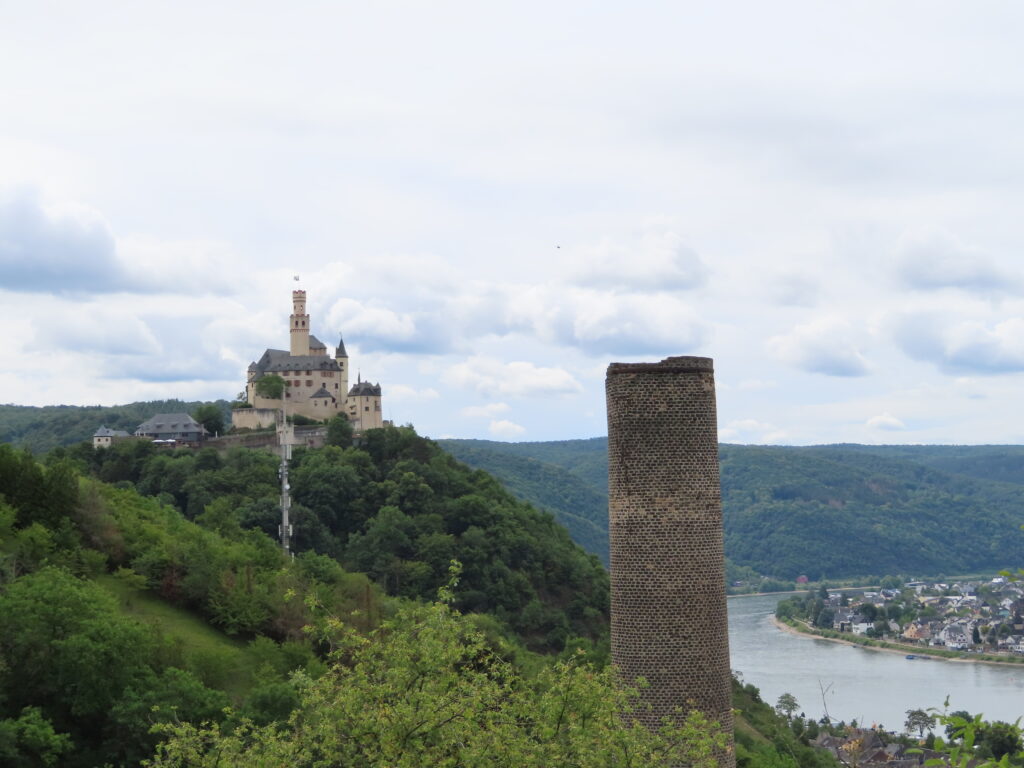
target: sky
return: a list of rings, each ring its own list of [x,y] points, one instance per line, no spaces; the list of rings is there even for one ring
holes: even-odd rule
[[[737,443],[1024,443],[1024,217],[1024,6],[1017,2],[591,2],[116,2],[0,2],[0,403],[112,405],[157,398],[232,399],[244,386],[246,366],[268,347],[287,348],[292,289],[308,291],[312,331],[331,347],[343,333],[353,370],[383,387],[384,416],[432,436],[549,441],[606,434],[603,376],[611,361],[655,361],[671,355],[707,355],[715,360],[720,439]]]

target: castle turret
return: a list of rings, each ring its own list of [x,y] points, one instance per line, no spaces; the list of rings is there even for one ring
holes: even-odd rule
[[[290,317],[290,355],[295,356],[308,356],[310,352],[310,345],[309,316],[306,312],[306,291],[296,289],[293,293],[293,312]]]
[[[678,708],[699,710],[720,724],[725,734],[733,733],[730,664],[724,574],[723,531],[719,475],[714,375],[711,358],[671,357],[659,363],[610,364],[606,380],[608,419],[611,616],[611,658],[628,684],[643,676],[649,685],[640,692],[642,708],[635,715],[650,728],[657,729],[665,717],[679,722]],[[729,748],[717,756],[721,768],[734,768],[736,759]]]
[[[349,359],[344,344],[343,338],[339,334],[339,341],[335,351],[335,359],[340,369],[340,389],[343,410],[347,406],[348,380]]]
[[[381,396],[381,387],[379,383],[362,382],[360,375],[357,382],[348,393],[347,401],[348,415],[355,431],[363,431],[368,429],[381,428],[383,424]]]

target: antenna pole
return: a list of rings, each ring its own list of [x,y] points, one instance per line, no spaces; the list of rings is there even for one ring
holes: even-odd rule
[[[291,538],[293,533],[289,518],[291,502],[290,497],[290,486],[288,474],[288,462],[291,458],[294,426],[288,423],[286,409],[282,404],[281,417],[281,424],[278,430],[279,451],[281,459],[279,470],[279,476],[281,484],[281,523],[279,527],[279,536],[283,552],[287,556],[291,556]]]

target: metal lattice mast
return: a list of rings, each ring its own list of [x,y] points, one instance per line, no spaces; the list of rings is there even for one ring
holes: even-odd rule
[[[280,458],[279,477],[281,485],[280,507],[281,511],[281,522],[279,526],[279,537],[282,548],[286,556],[291,556],[291,540],[293,532],[290,522],[290,486],[288,474],[288,463],[291,458],[294,429],[293,425],[288,423],[286,409],[282,407],[280,424],[278,428],[278,437]]]

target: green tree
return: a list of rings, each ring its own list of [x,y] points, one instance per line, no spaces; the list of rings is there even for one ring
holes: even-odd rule
[[[198,406],[192,414],[193,418],[203,426],[210,435],[220,434],[224,432],[225,425],[223,412],[217,405],[210,403]]]
[[[62,754],[67,752],[73,747],[69,735],[56,733],[51,723],[41,713],[38,707],[26,707],[21,712],[19,718],[0,720],[0,763],[11,768],[31,768],[57,765]]]
[[[830,608],[824,608],[819,613],[815,621],[816,626],[826,628],[832,628],[834,621],[834,611]]]
[[[794,713],[800,708],[797,700],[791,693],[783,693],[779,698],[776,705],[776,710],[790,720]]]
[[[107,743],[113,745],[122,764],[135,766],[155,752],[159,737],[151,732],[153,725],[184,720],[194,722],[222,720],[224,708],[228,706],[227,694],[205,687],[192,673],[176,668],[168,668],[158,675],[147,671],[128,687],[111,710],[106,730]]]
[[[654,734],[630,717],[636,705],[636,691],[616,686],[614,669],[595,670],[578,657],[551,665],[529,682],[490,652],[482,635],[445,604],[405,607],[369,639],[329,619],[320,638],[335,646],[331,670],[315,681],[301,678],[299,706],[285,725],[260,726],[247,721],[231,733],[216,726],[173,725],[165,730],[169,738],[158,750],[153,766],[376,765],[607,766],[687,764],[696,768],[712,768],[725,743],[721,732],[699,713],[691,713],[682,725],[667,725]]]
[[[903,581],[897,576],[888,575],[883,577],[880,583],[882,589],[898,590],[902,587]]]
[[[1022,749],[1022,737],[1019,725],[1007,723],[1002,721],[993,721],[984,724],[980,734],[979,743],[979,752],[998,761],[1005,756],[1017,757]]]
[[[918,709],[906,711],[907,718],[904,724],[905,730],[908,732],[919,731],[919,737],[923,738],[925,730],[929,730],[936,725],[936,716],[924,710]]]
[[[260,396],[269,399],[282,399],[285,386],[285,382],[283,378],[275,374],[267,374],[256,380],[255,385],[256,393]]]
[[[333,417],[328,421],[326,442],[329,445],[345,448],[349,447],[352,443],[353,429],[351,423],[345,415],[341,414]]]
[[[946,766],[953,768],[1006,768],[1014,764],[1019,765],[1022,754],[1022,733],[1019,722],[1011,724],[1002,722],[985,723],[980,714],[973,717],[966,712],[936,713],[936,718],[950,736],[951,742],[946,748],[947,758],[927,761],[925,765]]]

